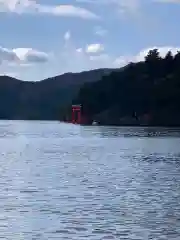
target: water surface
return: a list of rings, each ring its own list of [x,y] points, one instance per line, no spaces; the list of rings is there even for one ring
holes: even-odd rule
[[[131,239],[135,240],[158,239],[163,240],[180,239],[180,133],[180,129],[150,128],[137,128],[103,127],[94,126],[90,127],[81,127],[76,125],[47,122],[4,121],[0,123],[0,233],[1,239],[18,240],[24,239],[28,240],[37,239],[43,240],[48,239],[96,240],[105,239]]]

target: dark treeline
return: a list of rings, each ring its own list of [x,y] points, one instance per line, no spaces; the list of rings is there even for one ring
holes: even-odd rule
[[[148,55],[145,57],[145,61],[136,63],[131,63],[119,71],[115,71],[106,76],[103,76],[100,81],[84,84],[80,90],[78,96],[74,101],[74,103],[82,103],[84,114],[89,116],[93,119],[97,120],[101,124],[112,124],[116,125],[123,124],[137,125],[139,124],[176,126],[180,124],[180,51],[174,57],[170,50],[164,58],[160,57],[158,50],[154,49],[149,51]]]
[[[98,81],[103,75],[107,74],[113,70],[109,69],[95,69],[97,70],[86,71],[78,73],[67,73],[57,76],[40,81],[34,82],[21,81],[17,79],[6,76],[0,76],[0,119],[27,120],[62,120],[66,117],[69,110],[68,106],[71,105],[72,99],[76,97],[78,93],[80,88],[83,84],[87,82]]]

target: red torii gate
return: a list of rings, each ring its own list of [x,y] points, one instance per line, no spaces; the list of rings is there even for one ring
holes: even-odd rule
[[[78,105],[72,105],[72,123],[81,124],[81,108],[82,108],[81,104],[76,104]]]

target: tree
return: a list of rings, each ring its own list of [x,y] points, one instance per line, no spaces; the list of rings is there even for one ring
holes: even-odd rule
[[[177,51],[177,53],[174,57],[174,66],[176,70],[179,70],[180,62],[180,51]]]
[[[97,119],[99,118],[101,123],[112,124],[122,124],[121,119],[128,119],[123,121],[125,125],[130,119],[135,118],[136,114],[138,115],[137,122],[142,120],[141,116],[145,114],[152,115],[151,124],[166,125],[180,125],[180,114],[179,110],[180,96],[180,51],[174,57],[171,51],[167,52],[165,57],[161,58],[157,49],[152,49],[147,55],[144,62],[140,62],[128,65],[118,71],[113,72],[104,78],[97,82],[89,84],[91,87],[81,89],[79,96],[81,98],[83,106],[85,106],[87,110],[93,116],[91,117]],[[105,117],[104,113],[108,113]],[[130,120],[131,124],[134,120]]]
[[[174,58],[172,52],[170,51],[168,51],[164,59],[165,61],[172,62]]]
[[[171,51],[168,51],[165,57],[163,63],[164,61],[163,68],[164,69],[162,69],[164,73],[165,74],[169,74],[173,71],[174,65],[174,57]]]
[[[152,49],[154,50],[150,50],[145,58],[145,62],[148,62],[146,63],[151,62],[158,62],[156,61],[161,60],[161,57],[160,57],[158,49]]]

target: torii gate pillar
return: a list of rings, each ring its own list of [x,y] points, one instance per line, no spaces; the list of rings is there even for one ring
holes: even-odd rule
[[[81,105],[72,105],[72,123],[81,124]]]

